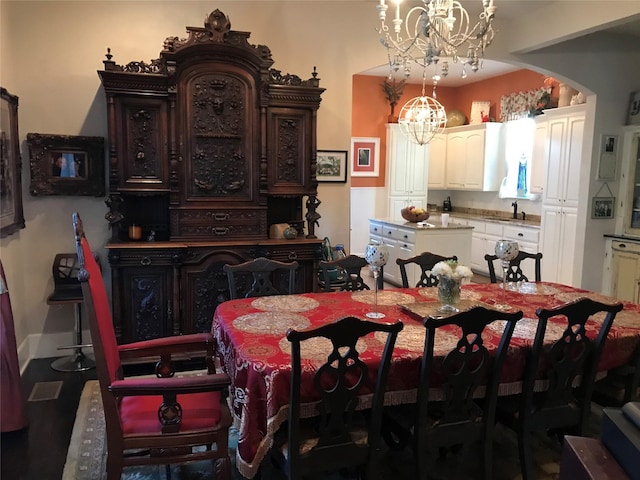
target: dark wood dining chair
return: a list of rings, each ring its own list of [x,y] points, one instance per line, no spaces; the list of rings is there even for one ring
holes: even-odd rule
[[[409,284],[407,272],[407,265],[411,264],[415,264],[421,268],[421,275],[415,287],[430,287],[439,285],[437,276],[431,274],[431,271],[436,263],[447,260],[452,260],[457,261],[457,256],[446,257],[429,252],[425,252],[413,257],[405,259],[396,258],[396,262],[400,269],[403,288],[409,288]]]
[[[596,382],[594,389],[594,401],[602,406],[606,406],[621,407],[629,402],[636,401],[640,401],[640,344],[638,344],[635,349],[630,360],[625,364],[607,372],[607,376]]]
[[[541,281],[541,260],[544,255],[540,252],[534,254],[522,251],[520,251],[518,255],[514,260],[510,261],[509,270],[508,268],[506,282],[531,281],[523,272],[521,268],[521,262],[531,259],[535,262],[535,281],[537,282]],[[484,258],[488,263],[489,274],[491,283],[497,283],[497,280],[494,262],[499,258],[495,255],[486,254]]]
[[[365,283],[361,275],[362,268],[368,266],[367,261],[362,257],[353,254],[346,257],[337,259],[332,261],[319,261],[319,273],[322,280],[320,283],[323,290],[327,292],[332,291],[351,291],[370,290],[369,286]],[[383,275],[379,275],[379,281],[378,288],[381,288],[382,279]],[[338,279],[334,276],[338,272]]]
[[[234,299],[286,294],[295,294],[296,273],[299,265],[297,261],[287,262],[282,262],[261,257],[235,265],[225,264],[223,270],[227,274],[230,298]]]
[[[413,449],[417,470],[417,479],[428,479],[430,458],[442,448],[462,445],[466,450],[479,441],[482,445],[482,460],[481,471],[485,480],[492,480],[492,440],[499,381],[506,354],[516,323],[524,315],[521,311],[509,313],[477,306],[444,318],[437,316],[424,318],[424,323],[426,330],[424,348],[419,375],[418,398],[416,405],[385,408],[383,420],[383,438],[392,449],[400,449],[410,444]],[[489,333],[502,336],[495,352],[489,352],[483,341],[483,335],[487,335],[487,325],[497,321],[504,321],[504,327]],[[450,335],[456,330],[450,330],[450,326],[458,327],[457,342],[448,346],[444,354],[435,352],[435,346],[441,330],[447,330],[446,334]]]
[[[526,363],[521,395],[501,397],[498,402],[497,417],[499,421],[515,430],[517,434],[522,476],[524,480],[535,480],[532,434],[536,432],[556,432],[560,437],[565,433],[580,436],[585,434],[591,410],[591,402],[595,379],[602,349],[616,314],[624,308],[622,304],[607,305],[588,298],[582,298],[570,303],[547,309],[537,309],[538,322],[532,347]],[[550,345],[545,345],[544,339],[550,324],[558,325],[558,321],[564,330],[558,339]],[[590,340],[585,331],[588,322],[590,331],[594,324],[599,325],[596,340]],[[597,314],[604,314],[602,319],[590,319]]]
[[[380,426],[384,396],[391,358],[396,339],[403,326],[401,320],[391,323],[373,322],[350,316],[316,328],[301,330],[288,329],[287,338],[291,343],[291,386],[287,434],[276,439],[272,454],[289,479],[299,479],[310,474],[356,468],[360,478],[375,479],[379,457]],[[374,365],[365,363],[360,357],[360,339],[377,331],[386,337],[379,361]],[[301,392],[303,383],[306,395],[310,394],[317,399],[317,417],[301,418]],[[312,339],[326,339],[327,347],[320,354],[318,347],[311,345],[307,348],[319,357],[317,362],[303,357],[301,351],[305,351],[305,345]],[[366,410],[360,409],[361,395],[370,393],[364,397],[371,401]]]
[[[99,267],[92,255],[79,214],[73,213],[73,222],[79,266],[78,280],[80,281],[91,334],[106,428],[107,457],[106,468],[108,480],[120,480],[123,467],[145,465],[165,465],[168,478],[170,474],[170,465],[211,459],[217,479],[231,480],[231,465],[228,449],[228,438],[231,416],[226,400],[230,379],[227,374],[215,373],[215,341],[211,333],[191,334],[154,339],[127,344],[117,344],[108,298]],[[176,357],[204,358],[208,374],[175,376],[174,362]],[[157,361],[155,370],[157,378],[124,377],[122,363],[153,359]]]

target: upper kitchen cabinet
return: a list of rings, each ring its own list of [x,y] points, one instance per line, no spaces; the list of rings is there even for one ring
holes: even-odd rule
[[[428,187],[427,182],[429,163],[429,145],[421,146],[411,141],[401,132],[399,124],[387,124],[387,178],[389,178],[389,217],[395,220],[403,221],[399,211],[406,206],[413,205],[426,209]]]
[[[434,136],[429,143],[429,156],[428,179],[428,188],[433,189],[446,189],[446,158],[447,134],[441,133]]]
[[[624,192],[623,198],[622,209],[624,217],[624,222],[623,227],[625,232],[632,235],[640,235],[640,126],[627,127],[623,138],[622,157],[621,192]]]
[[[548,148],[549,144],[548,137],[548,123],[541,115],[535,118],[535,125],[533,143],[533,147],[531,163],[531,174],[529,188],[529,193],[534,194],[540,194],[544,191],[545,177],[545,164],[548,154]]]
[[[503,156],[504,152],[503,123],[483,123],[475,125],[469,125],[447,129],[446,164],[446,188],[453,189],[483,191],[498,191],[504,174]]]
[[[579,200],[579,175],[581,164],[583,137],[585,118],[585,104],[565,109],[557,109],[545,110],[544,114],[547,124],[548,146],[547,144],[545,164],[546,181],[543,191],[543,204],[571,207],[577,207]]]

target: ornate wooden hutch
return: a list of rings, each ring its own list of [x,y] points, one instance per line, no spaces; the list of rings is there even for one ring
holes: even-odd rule
[[[321,256],[321,241],[315,236],[318,214],[316,167],[316,116],[322,93],[315,69],[308,80],[273,69],[269,47],[249,44],[249,32],[232,31],[227,16],[217,9],[209,15],[203,28],[187,27],[187,38],[167,37],[157,60],[117,65],[109,49],[100,76],[107,100],[109,137],[109,195],[106,202],[110,209],[106,216],[113,232],[108,247],[112,278],[112,294],[115,328],[120,342],[209,330],[215,306],[229,298],[223,265],[262,256],[285,261],[299,261],[298,291],[314,290],[316,265]],[[290,222],[299,231],[297,240],[269,239],[269,225]],[[128,230],[133,224],[142,228],[141,240],[131,241]]]

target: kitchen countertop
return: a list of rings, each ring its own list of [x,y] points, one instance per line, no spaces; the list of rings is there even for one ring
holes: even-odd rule
[[[459,212],[454,211],[450,212],[451,218],[464,218],[472,220],[484,221],[509,225],[522,226],[538,228],[540,227],[540,220],[535,218],[525,220],[509,218],[509,217],[499,215],[483,214],[477,213]]]
[[[439,215],[432,216],[424,222],[415,223],[395,220],[388,218],[372,218],[369,220],[384,223],[396,225],[401,227],[410,228],[417,230],[455,230],[472,229],[473,227],[449,221],[449,222],[447,227],[442,226]]]

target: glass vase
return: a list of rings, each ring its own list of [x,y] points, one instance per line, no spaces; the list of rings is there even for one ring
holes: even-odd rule
[[[450,313],[457,312],[459,311],[456,305],[460,302],[461,288],[461,280],[462,279],[444,276],[439,277],[438,290],[438,299],[442,305],[438,310],[441,312]]]

